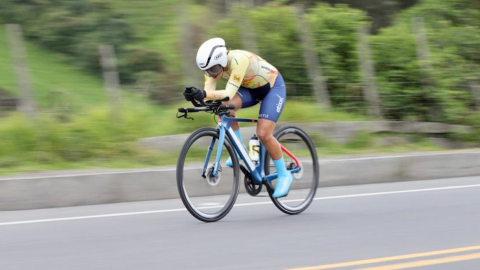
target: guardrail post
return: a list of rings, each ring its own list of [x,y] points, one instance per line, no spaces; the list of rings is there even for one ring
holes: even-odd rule
[[[473,97],[476,110],[480,110],[480,84],[472,82],[469,82],[469,86]]]
[[[240,31],[241,39],[243,47],[246,50],[254,53],[259,54],[259,50],[257,44],[255,34],[252,22],[248,16],[243,16],[243,14],[239,12],[232,13],[235,17],[236,22],[240,25],[242,25],[242,29],[251,29],[248,31]],[[244,1],[236,4],[235,7],[238,10],[246,10],[254,8],[254,3],[251,1]]]
[[[24,46],[22,31],[20,26],[16,24],[7,24],[6,26],[11,54],[14,62],[14,66],[16,77],[17,83],[19,88],[20,96],[20,100],[19,104],[18,109],[22,112],[33,122],[36,115],[36,108],[33,95],[33,87],[31,81],[30,71],[28,67],[26,53],[25,44]]]
[[[296,25],[299,38],[301,42],[302,48],[302,52],[307,68],[308,75],[310,80],[315,98],[317,103],[321,104],[327,109],[331,109],[331,103],[328,91],[327,86],[323,77],[322,69],[317,55],[314,49],[314,44],[310,30],[307,23],[304,18],[304,11],[300,8],[295,8],[296,21]]]
[[[111,117],[115,124],[120,118],[121,106],[121,102],[120,81],[116,65],[116,59],[115,52],[113,46],[109,45],[99,45],[99,51],[101,58],[101,65],[103,70],[105,86],[106,92],[110,103],[111,109]]]
[[[369,27],[365,24],[357,27],[358,52],[359,62],[359,67],[361,71],[362,78],[363,84],[363,91],[364,97],[368,105],[368,110],[369,114],[381,120],[383,117],[382,109],[380,99],[377,90],[375,79],[375,73],[372,59],[371,54],[369,40]]]
[[[424,19],[420,17],[414,17],[411,21],[416,47],[416,51],[419,62],[421,68],[425,74],[424,78],[424,85],[428,94],[427,96],[428,102],[433,105],[429,108],[430,120],[439,120],[441,114],[441,110],[436,102],[435,93],[435,88],[437,84],[433,75],[433,67],[431,61],[430,54],[430,50],[428,46],[428,41]]]

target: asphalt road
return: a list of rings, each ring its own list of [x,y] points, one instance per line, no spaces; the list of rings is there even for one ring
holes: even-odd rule
[[[317,197],[308,210],[298,216],[289,216],[282,213],[266,198],[252,198],[247,195],[238,196],[237,204],[225,219],[215,223],[204,223],[195,219],[185,210],[180,200],[171,200],[22,211],[0,212],[0,270],[23,269],[212,269],[293,269],[305,267],[309,269],[410,269],[480,269],[480,177],[461,178],[328,188],[319,188]]]

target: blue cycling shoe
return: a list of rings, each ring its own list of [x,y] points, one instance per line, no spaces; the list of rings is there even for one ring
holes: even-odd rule
[[[229,157],[226,162],[225,165],[229,167],[233,167],[233,162],[231,157]],[[239,159],[239,157],[237,154],[237,159]]]
[[[231,157],[229,157],[226,162],[225,165],[229,167],[233,167],[233,163]],[[240,160],[240,158],[238,154],[237,155],[237,160],[241,161]],[[245,149],[245,150],[247,149],[245,144],[244,146],[243,144],[243,146]]]
[[[291,173],[289,171],[287,174],[283,175],[279,175],[277,179],[277,184],[276,182],[275,190],[272,196],[275,198],[278,198],[287,196],[289,191],[290,186],[293,180],[293,177]]]

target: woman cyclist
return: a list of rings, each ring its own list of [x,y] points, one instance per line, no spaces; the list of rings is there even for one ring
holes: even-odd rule
[[[273,197],[277,198],[286,196],[293,179],[291,173],[286,169],[282,152],[279,143],[273,136],[274,129],[284,107],[286,98],[286,90],[284,80],[276,68],[255,54],[247,51],[239,50],[227,50],[223,38],[212,38],[203,43],[200,47],[196,57],[197,66],[205,73],[205,89],[190,87],[184,94],[187,101],[208,99],[213,100],[222,100],[224,104],[236,106],[230,115],[234,117],[236,112],[241,108],[251,107],[261,102],[256,133],[259,139],[265,146],[272,159],[277,170],[278,176]],[[221,78],[227,80],[226,90],[216,90],[216,82]],[[241,136],[238,122],[231,122],[237,136],[241,141]],[[226,162],[226,166],[232,166],[231,157]]]

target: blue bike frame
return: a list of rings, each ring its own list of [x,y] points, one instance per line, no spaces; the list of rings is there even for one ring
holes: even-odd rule
[[[278,177],[278,173],[273,173],[265,176],[264,164],[266,152],[264,145],[260,143],[259,161],[257,165],[255,165],[249,156],[242,143],[236,135],[231,125],[231,122],[257,122],[257,119],[234,118],[221,115],[216,129],[219,130],[219,136],[216,157],[214,166],[213,175],[217,175],[219,167],[225,136],[227,136],[233,144],[235,151],[245,163],[248,171],[249,171],[255,184],[260,185],[262,184],[262,180],[265,179],[270,182]],[[210,158],[214,148],[216,140],[216,138],[213,138],[208,149],[203,169],[202,176],[205,176]],[[292,173],[298,173],[301,169],[297,158],[282,146],[281,149],[294,159],[297,164],[296,168],[289,170]]]

